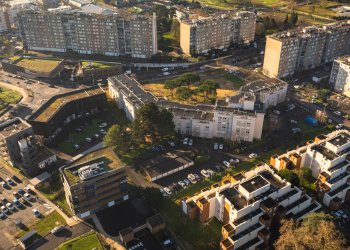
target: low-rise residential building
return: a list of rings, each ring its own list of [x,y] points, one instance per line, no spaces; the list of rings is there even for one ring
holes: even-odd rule
[[[330,78],[330,85],[333,86],[334,90],[343,94],[349,97],[350,97],[350,55],[338,58],[334,61]]]
[[[82,156],[68,165],[60,169],[62,179],[67,202],[72,212],[80,218],[85,218],[94,213],[107,207],[111,207],[120,202],[129,199],[127,186],[126,171],[125,167],[116,155],[111,148],[105,147]]]
[[[19,118],[15,118],[5,122],[0,125],[0,154],[3,159],[13,166],[19,167],[25,174],[29,176],[33,176],[37,174],[42,170],[50,166],[56,162],[56,156],[50,152],[45,148],[39,145],[35,139],[33,129],[30,124]]]
[[[54,96],[48,100],[28,118],[28,123],[32,125],[34,132],[38,137],[42,143],[47,144],[54,142],[59,135],[65,128],[70,123],[77,119],[88,119],[101,112],[107,110],[107,99],[105,91],[101,86],[95,86]]]
[[[247,173],[241,173],[223,178],[221,182],[214,185],[208,190],[202,191],[199,195],[181,200],[182,211],[192,219],[197,219],[204,223],[214,217],[223,223],[222,232],[222,240],[220,243],[220,249],[224,250],[255,249],[259,246],[267,246],[270,238],[270,228],[273,220],[280,220],[286,216],[291,217],[297,220],[304,218],[307,214],[318,210],[321,206],[304,192],[287,181],[278,176],[269,166],[262,164]]]
[[[138,58],[149,58],[157,53],[157,36],[156,15],[137,15],[119,9],[107,8],[92,4],[87,4],[78,9],[64,9],[60,8],[47,11],[31,10],[21,12],[18,16],[18,20],[20,33],[23,43],[25,49],[37,51],[68,52],[74,52],[82,54],[97,54],[109,56],[118,56],[127,55]]]
[[[251,141],[261,138],[264,118],[264,113],[252,110],[243,110],[236,108],[214,105],[205,105],[201,104],[195,105],[189,105],[181,104],[169,101],[163,98],[157,98],[151,93],[147,91],[134,79],[126,75],[121,75],[108,78],[109,94],[118,104],[119,108],[124,110],[129,120],[135,120],[136,111],[147,102],[157,103],[160,107],[165,108],[172,112],[176,131],[181,134],[205,138],[222,138],[234,141]]]
[[[256,16],[255,12],[243,11],[239,11],[233,13],[229,12],[211,15],[207,17],[201,17],[191,18],[180,20],[180,46],[184,53],[189,54],[199,54],[208,52],[211,49],[223,49],[228,47],[233,44],[246,44],[254,41],[255,36]]]
[[[61,59],[47,58],[23,57],[21,56],[14,56],[7,59],[3,59],[1,62],[2,67],[4,71],[14,74],[19,75],[30,78],[52,78],[58,75],[64,68],[64,60]]]
[[[285,154],[278,156],[276,155],[270,158],[270,165],[274,168],[279,171],[286,168],[308,168],[312,170],[312,175],[317,181],[317,190],[319,197],[325,205],[333,209],[337,209],[345,201],[350,199],[350,174],[349,170],[350,162],[350,158],[349,154],[350,150],[350,133],[346,130],[338,130],[326,135],[320,135],[316,137],[314,141],[309,141],[305,146],[300,146],[294,150],[290,151]]]
[[[294,29],[267,36],[267,38],[264,56],[263,72],[269,76],[280,78],[288,76],[301,71],[313,69],[333,60],[338,57],[343,55],[350,54],[350,47],[348,46],[350,42],[350,21],[343,21],[324,25],[316,25],[308,27]]]

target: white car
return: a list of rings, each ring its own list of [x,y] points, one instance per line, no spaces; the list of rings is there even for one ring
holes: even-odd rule
[[[340,129],[344,126],[342,124],[338,124],[337,126],[336,124],[336,129]]]
[[[201,66],[200,69],[201,70],[205,69],[205,66]]]
[[[189,139],[188,144],[190,146],[194,145],[193,144],[193,139]]]
[[[185,145],[187,145],[189,141],[189,139],[188,138],[184,138],[183,143]]]
[[[209,175],[208,171],[203,169],[202,171],[201,169],[201,175],[205,178],[210,178],[210,173]]]
[[[208,168],[207,172],[210,176],[214,176],[215,174],[215,172],[213,170],[209,169]]]
[[[99,132],[104,135],[107,133],[104,129],[100,129],[100,131]]]
[[[168,141],[168,143],[171,147],[175,147],[175,143],[171,141]]]
[[[290,120],[290,123],[293,124],[297,124],[299,123],[295,120]]]
[[[224,147],[223,144],[219,144],[219,149],[222,150],[223,150]]]
[[[31,201],[32,200],[32,196],[31,198],[30,194],[26,193],[25,195],[24,193],[24,197],[27,201]]]
[[[162,71],[168,71],[168,68],[162,68]]]
[[[189,174],[187,177],[190,182],[194,184],[194,183],[198,182],[197,181],[194,175],[193,174]]]
[[[89,143],[93,142],[91,141],[93,140],[89,137],[85,138],[85,141]]]
[[[277,115],[280,115],[280,111],[278,110],[273,110],[273,113]]]
[[[233,164],[241,162],[240,161],[240,160],[236,158],[237,159],[230,159],[230,163]]]
[[[7,203],[6,206],[10,211],[14,211],[15,208],[14,207],[11,203]]]
[[[223,163],[226,167],[230,167],[230,163],[226,161],[223,161]]]
[[[255,153],[251,153],[250,155],[249,153],[249,158],[251,158],[252,159],[257,157],[257,154]]]
[[[167,187],[165,187],[164,190],[167,195],[171,195],[172,193],[171,189]]]
[[[341,116],[343,114],[339,111],[334,111],[334,115],[335,114],[339,116]]]
[[[170,72],[164,72],[163,75],[168,76],[166,75],[170,75]]]
[[[105,121],[103,124],[102,122],[99,126],[99,128],[103,128],[107,127],[107,123]]]
[[[214,147],[213,145],[214,150],[218,150],[219,145],[217,144],[219,143],[214,143]]]
[[[9,211],[7,207],[5,206],[1,206],[1,210],[5,213],[8,213]]]
[[[182,188],[186,188],[186,184],[182,181],[179,181],[178,183]]]

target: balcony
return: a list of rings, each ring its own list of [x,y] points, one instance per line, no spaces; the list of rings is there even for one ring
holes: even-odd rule
[[[286,207],[287,213],[287,214],[293,209],[305,202],[309,200],[310,200],[310,198],[306,196],[301,197],[300,199]]]
[[[236,228],[237,227],[241,224],[245,222],[254,218],[254,217],[262,215],[262,213],[263,213],[261,209],[257,209],[259,210],[256,210],[244,216],[233,222],[233,224]]]
[[[316,211],[320,209],[321,207],[321,205],[319,203],[315,202],[313,203],[305,209],[299,212],[294,215],[294,218],[298,221],[302,219],[308,214]]]
[[[240,240],[244,237],[248,235],[250,235],[255,232],[258,233],[256,232],[264,227],[265,226],[261,225],[259,222],[254,225],[250,227],[244,231],[238,234],[234,235],[231,237],[234,242],[236,242]]]
[[[251,240],[245,244],[237,248],[234,249],[237,250],[242,250],[255,249],[256,246],[263,242],[263,240],[262,240],[258,237],[257,237],[252,240]]]

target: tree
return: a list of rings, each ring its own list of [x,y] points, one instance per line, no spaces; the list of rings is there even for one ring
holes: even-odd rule
[[[299,179],[302,181],[302,180],[309,181],[309,182],[313,180],[312,173],[311,169],[310,169],[306,167],[302,168],[301,168],[296,171],[296,175],[297,174]]]
[[[330,93],[331,92],[327,89],[320,89],[318,92],[318,97],[324,102],[326,101]]]
[[[290,22],[292,26],[296,26],[296,24],[298,20],[298,14],[294,12],[292,12],[290,20]]]
[[[179,82],[175,81],[177,80],[168,79],[170,80],[166,80],[164,86],[165,89],[169,89],[171,92],[172,99],[174,96],[174,90],[178,87],[180,86]]]
[[[135,119],[132,123],[131,129],[131,133],[133,141],[141,143],[145,142],[158,143],[164,140],[168,139],[174,135],[175,131],[175,125],[174,125],[172,113],[165,109],[159,109],[157,105],[153,103],[147,103],[143,106],[137,110],[136,114]]]
[[[278,172],[278,173],[281,177],[285,179],[293,185],[297,186],[298,184],[299,186],[300,182],[299,178],[297,174],[291,170],[287,169],[284,169]]]
[[[112,125],[107,132],[103,140],[104,144],[104,145],[116,148],[116,149],[120,150],[124,149],[127,143],[127,135],[126,133],[121,126],[120,126],[116,124],[114,125]]]
[[[195,83],[196,82],[200,81],[200,78],[198,74],[190,73],[184,73],[186,74],[182,74],[178,79],[180,83],[181,82],[182,86],[184,84],[186,84],[189,89],[190,85]]]
[[[299,224],[293,220],[286,220],[282,221],[282,225],[279,231],[280,232],[280,236],[275,244],[275,249],[287,250],[291,249],[292,250],[325,249],[323,250],[337,250],[346,249],[344,237],[341,233],[336,227],[332,219],[332,217],[323,213],[311,213],[303,219],[303,223]]]
[[[209,94],[216,96],[217,93],[216,92],[219,87],[219,84],[211,80],[206,80],[199,85],[198,89],[200,92],[204,92],[205,95],[204,100],[206,101],[208,97]]]
[[[179,99],[184,101],[190,99],[192,97],[193,93],[193,91],[187,87],[183,86],[176,88],[176,95]]]

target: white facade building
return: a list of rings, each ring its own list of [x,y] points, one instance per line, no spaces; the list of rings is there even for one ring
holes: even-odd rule
[[[330,85],[332,85],[333,86],[335,91],[339,92],[349,97],[350,97],[350,56],[346,56],[338,58],[334,61],[332,70],[330,78]]]

